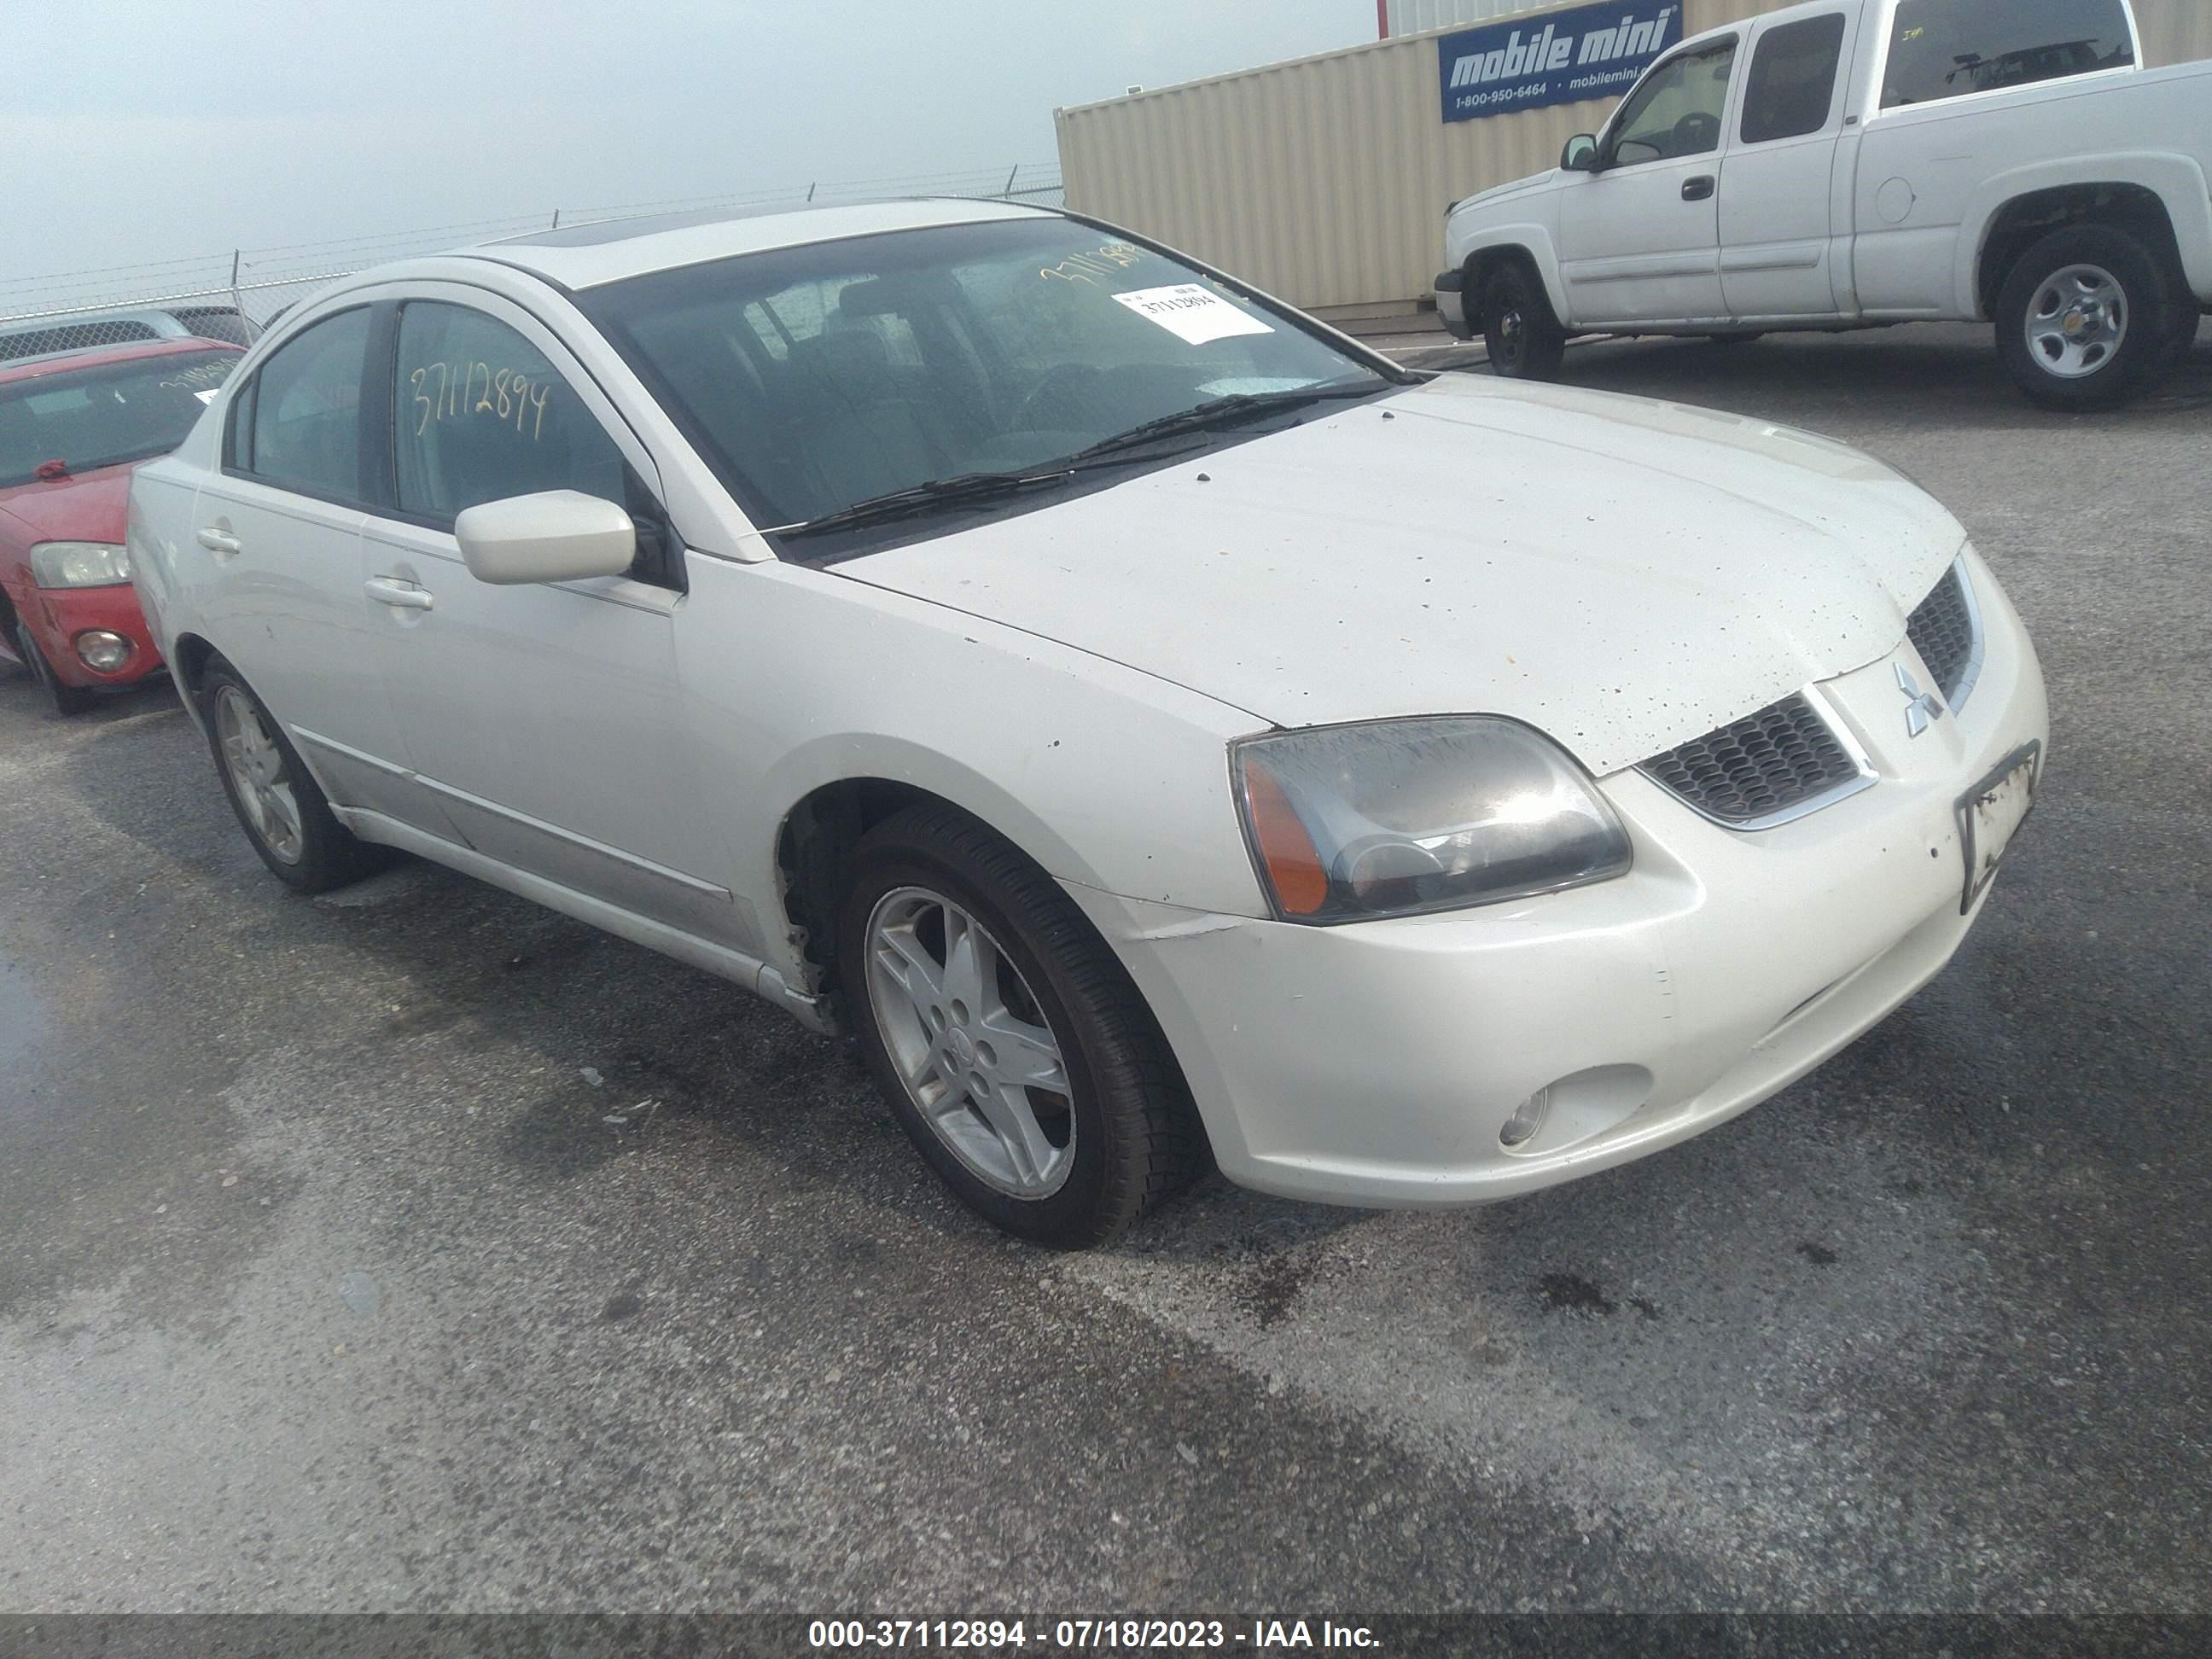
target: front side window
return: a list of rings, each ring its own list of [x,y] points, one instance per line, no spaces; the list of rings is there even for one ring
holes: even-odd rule
[[[571,489],[628,506],[626,463],[610,436],[544,355],[511,327],[472,309],[437,301],[410,301],[400,311],[393,417],[398,505],[404,512],[445,521],[482,502],[551,490]]]
[[[1681,54],[1655,69],[1633,92],[1613,125],[1611,164],[1623,166],[1705,155],[1718,149],[1737,42],[1731,39],[1692,52]]]
[[[1895,16],[1881,103],[1887,109],[2134,64],[2136,60],[2126,13],[2121,0],[1901,0]]]
[[[627,280],[585,295],[580,301],[760,524],[794,526],[901,490],[977,473],[1050,473],[1053,464],[1157,421],[1182,417],[1227,400],[1388,392],[1395,382],[1299,326],[1178,260],[1070,219],[1040,216],[894,232],[756,253]]]
[[[1845,21],[1843,14],[1836,13],[1773,27],[1763,36],[1754,53],[1746,87],[1741,139],[1748,145],[1818,132],[1828,123],[1841,57]]]
[[[255,477],[308,494],[355,502],[367,498],[361,476],[360,404],[369,333],[369,311],[359,307],[314,325],[276,349],[256,374],[250,400],[239,411],[251,429],[243,463]]]
[[[160,356],[43,375],[0,386],[0,489],[30,483],[44,468],[51,477],[79,473],[167,453],[182,441],[242,354],[210,350]]]

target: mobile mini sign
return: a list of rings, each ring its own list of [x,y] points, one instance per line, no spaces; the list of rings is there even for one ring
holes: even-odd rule
[[[1622,94],[1662,52],[1683,39],[1680,0],[1616,0],[1616,3],[1587,6],[1531,20],[1465,30],[1438,38],[1443,118],[1448,123]]]

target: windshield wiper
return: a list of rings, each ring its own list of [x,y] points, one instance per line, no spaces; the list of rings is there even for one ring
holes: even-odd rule
[[[1331,385],[1256,393],[1234,393],[1208,400],[1192,408],[1152,420],[1079,450],[1055,465],[1078,463],[1138,447],[1163,438],[1225,428],[1272,413],[1291,410],[1324,402],[1376,396],[1390,386],[1389,381],[1350,385]]]
[[[1020,471],[969,472],[934,480],[860,501],[813,519],[769,529],[761,533],[794,538],[883,523],[941,508],[984,501],[1034,489],[1065,483],[1077,474],[1112,464],[1113,458],[1170,438],[1216,429],[1271,414],[1328,401],[1374,396],[1389,386],[1384,383],[1326,386],[1259,393],[1234,393],[1143,423],[1054,460]]]
[[[970,472],[933,480],[864,500],[814,519],[766,530],[763,534],[798,537],[886,522],[943,507],[984,501],[1037,488],[1066,483],[1079,472],[1097,470],[1097,465],[1081,465],[1081,458],[1072,457],[1024,471]]]

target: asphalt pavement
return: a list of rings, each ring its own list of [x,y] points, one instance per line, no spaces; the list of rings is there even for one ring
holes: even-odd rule
[[[446,872],[414,865],[321,901],[289,897],[251,856],[191,728],[164,686],[64,721],[0,670],[0,1610],[683,1609],[959,1613],[1741,1608],[2212,1611],[2212,1337],[2208,1339],[2212,815],[2212,333],[2157,398],[2121,414],[2063,419],[2019,401],[1977,329],[1926,328],[1734,347],[1653,341],[1577,348],[1571,380],[1809,426],[1891,459],[1955,509],[2006,583],[2042,650],[2057,719],[2047,783],[1982,922],[1949,971],[1856,1045],[1773,1101],[1689,1145],[1562,1189],[1471,1213],[1372,1214],[1299,1206],[1207,1182],[1109,1252],[1060,1257],[1009,1243],[956,1210],[899,1136],[849,1054],[714,980]]]

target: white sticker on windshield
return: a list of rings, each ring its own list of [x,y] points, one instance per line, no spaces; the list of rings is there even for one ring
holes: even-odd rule
[[[204,404],[211,404],[217,393],[217,388],[211,388],[194,392],[192,395]]]
[[[1233,306],[1207,287],[1196,283],[1184,283],[1113,295],[1115,301],[1152,320],[1188,343],[1200,344],[1226,337],[1274,332],[1271,325]]]

